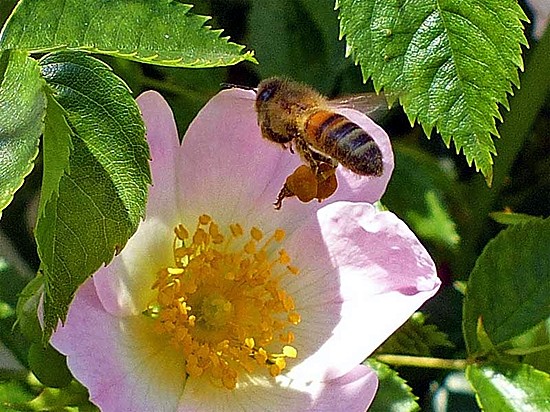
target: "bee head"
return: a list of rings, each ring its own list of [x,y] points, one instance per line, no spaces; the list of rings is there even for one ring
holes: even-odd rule
[[[258,86],[256,97],[256,108],[258,109],[265,103],[272,99],[280,88],[283,86],[284,80],[274,77],[263,80]]]

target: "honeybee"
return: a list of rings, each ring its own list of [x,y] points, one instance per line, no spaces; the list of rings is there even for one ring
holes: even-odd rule
[[[277,209],[281,207],[283,198],[295,196],[305,203],[316,198],[320,201],[333,194],[337,186],[335,170],[339,163],[356,174],[366,176],[381,176],[383,172],[383,163],[382,152],[372,137],[362,128],[334,110],[327,99],[308,86],[284,78],[272,77],[259,83],[256,93],[255,107],[262,136],[267,139],[278,144],[294,153],[294,148],[304,161],[306,169],[300,167],[288,177],[274,204]]]

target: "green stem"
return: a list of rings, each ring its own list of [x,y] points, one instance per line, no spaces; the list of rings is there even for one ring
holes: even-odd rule
[[[381,362],[395,366],[405,366],[440,369],[465,370],[468,361],[461,359],[446,359],[426,357],[384,354],[382,355],[375,356],[375,359]]]

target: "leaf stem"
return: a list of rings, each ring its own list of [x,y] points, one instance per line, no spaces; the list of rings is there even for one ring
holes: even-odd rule
[[[467,365],[467,361],[463,359],[447,359],[427,357],[412,356],[404,355],[384,354],[375,356],[375,360],[395,366],[407,366],[427,368],[443,369],[464,370]]]

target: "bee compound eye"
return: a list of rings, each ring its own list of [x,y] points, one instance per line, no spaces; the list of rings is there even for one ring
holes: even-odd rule
[[[279,87],[279,82],[277,81],[272,81],[270,82],[265,83],[267,84],[261,85],[258,89],[258,93],[255,99],[261,102],[265,102],[272,98]]]
[[[277,88],[273,86],[269,86],[264,89],[258,92],[257,99],[258,100],[264,102],[270,99],[274,94]]]

